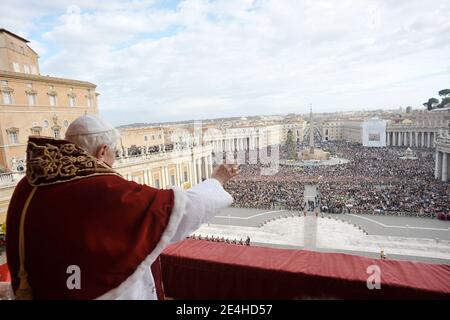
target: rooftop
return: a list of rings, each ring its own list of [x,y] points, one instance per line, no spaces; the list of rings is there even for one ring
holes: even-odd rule
[[[26,42],[24,43],[29,43],[30,41],[10,31],[6,29],[2,28],[0,28],[0,33],[6,33],[20,40]]]

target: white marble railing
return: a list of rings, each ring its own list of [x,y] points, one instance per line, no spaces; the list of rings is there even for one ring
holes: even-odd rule
[[[448,145],[450,146],[450,137],[448,136],[444,137],[442,136],[438,136],[436,142],[438,143]]]
[[[439,131],[439,129],[444,128],[446,127],[441,125],[440,126],[430,125],[424,125],[412,124],[410,125],[388,125],[386,128],[387,131],[396,130],[407,130],[405,131],[412,130],[432,131]]]
[[[6,173],[0,173],[0,186],[10,185],[12,184],[16,184],[21,178],[25,176],[25,172],[19,172],[21,173],[15,172],[10,172]]]
[[[185,156],[189,156],[193,154],[200,154],[205,151],[212,150],[212,147],[209,145],[205,146],[198,146],[190,148],[178,149],[173,149],[173,150],[154,153],[143,154],[139,155],[134,155],[123,157],[117,157],[114,167],[119,167],[125,165],[134,164],[149,161],[157,161],[164,160],[173,159]]]

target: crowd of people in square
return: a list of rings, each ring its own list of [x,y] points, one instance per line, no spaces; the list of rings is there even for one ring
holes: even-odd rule
[[[407,215],[450,218],[450,185],[434,178],[434,161],[431,153],[419,152],[416,159],[400,159],[405,153],[405,148],[371,148],[363,147],[357,144],[345,142],[324,142],[320,147],[335,156],[349,160],[350,162],[331,166],[323,165],[300,166],[290,165],[281,165],[271,174],[263,174],[263,164],[243,164],[240,168],[240,174],[234,178],[225,185],[226,190],[234,197],[236,205],[241,207],[272,208],[278,206],[294,210],[304,210],[303,200],[304,184],[318,184],[320,193],[320,207],[322,212],[341,213],[358,213]],[[283,156],[283,149],[279,152]]]

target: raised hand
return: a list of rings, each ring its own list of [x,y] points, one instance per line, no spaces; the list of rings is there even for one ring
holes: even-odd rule
[[[238,166],[234,164],[221,164],[215,168],[211,176],[211,178],[213,178],[217,180],[223,185],[229,180],[235,176],[238,172]]]

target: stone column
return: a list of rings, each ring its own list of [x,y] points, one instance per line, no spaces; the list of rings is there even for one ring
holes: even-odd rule
[[[426,133],[428,134],[428,140],[427,138],[428,142],[427,147],[430,148],[431,148],[431,132]]]
[[[167,181],[166,172],[167,167],[165,166],[164,165],[161,169],[161,188],[165,189],[167,185]]]
[[[147,169],[145,170],[144,171],[144,184],[148,185],[152,185],[151,184],[149,181],[149,176],[148,172],[149,170]]]
[[[199,184],[202,180],[201,177],[202,179],[201,164],[201,158],[197,159],[196,158],[197,174],[197,180]]]
[[[424,132],[421,132],[421,143],[420,147],[423,148],[424,148],[425,139],[424,138]]]
[[[211,177],[213,170],[213,162],[212,155],[210,155],[208,156],[209,160],[209,174],[208,178],[212,178]]]
[[[169,166],[165,166],[165,174],[166,184],[168,187],[171,183],[170,178],[168,167]]]
[[[177,186],[181,186],[182,185],[181,181],[182,183],[182,174],[181,165],[180,163],[176,163],[175,168],[176,166],[176,176],[175,183]]]
[[[191,187],[194,184],[193,181],[192,163],[190,161],[188,164],[188,176]]]
[[[192,173],[193,177],[192,184],[198,184],[198,180],[197,167],[197,162],[195,161],[198,161],[194,158],[193,160],[192,158]]]
[[[448,154],[444,152],[443,151],[442,160],[442,181],[445,182],[448,180]]]
[[[202,163],[203,167],[203,176],[206,180],[208,177],[208,162],[207,157],[204,156],[203,159]]]
[[[442,167],[442,157],[441,152],[437,151],[436,150],[435,157],[435,179],[441,179]]]

